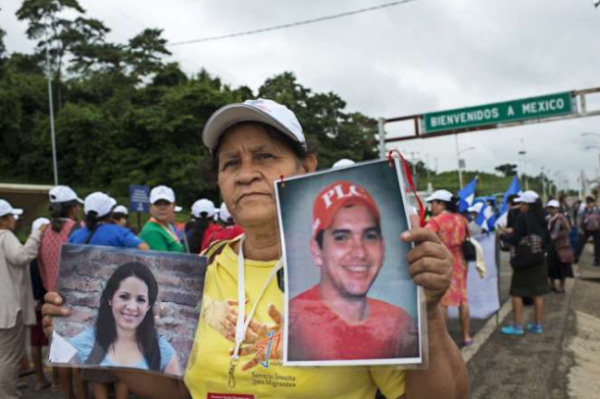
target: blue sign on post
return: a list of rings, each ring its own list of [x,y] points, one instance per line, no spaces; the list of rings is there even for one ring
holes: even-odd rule
[[[149,213],[149,199],[150,187],[143,185],[129,185],[129,208],[130,212]]]

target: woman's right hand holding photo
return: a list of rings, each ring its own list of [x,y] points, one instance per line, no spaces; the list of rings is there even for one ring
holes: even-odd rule
[[[54,317],[65,317],[69,316],[71,312],[70,308],[64,306],[64,302],[62,297],[56,292],[48,292],[44,297],[44,304],[42,308],[42,321],[43,329],[45,334],[49,339],[52,335],[53,327],[53,321]]]

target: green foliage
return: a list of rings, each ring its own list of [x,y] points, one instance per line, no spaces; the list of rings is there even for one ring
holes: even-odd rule
[[[85,10],[74,0],[25,0],[16,15],[29,23],[28,38],[38,41],[38,49],[32,54],[15,53],[4,59],[0,71],[0,180],[49,184],[53,180],[46,76],[44,72],[46,45],[55,66],[55,104],[63,103],[54,110],[60,182],[79,188],[81,195],[97,190],[103,190],[120,199],[127,198],[129,184],[170,185],[177,193],[179,202],[187,206],[202,195],[217,200],[218,193],[210,166],[210,155],[201,142],[201,130],[211,114],[224,105],[260,96],[281,102],[296,112],[309,139],[318,145],[319,167],[328,167],[339,158],[350,158],[358,161],[375,158],[377,154],[374,140],[375,122],[362,114],[345,112],[345,101],[333,93],[315,93],[298,82],[293,72],[285,72],[269,79],[259,88],[258,96],[247,86],[232,88],[203,69],[193,76],[184,74],[177,63],[164,61],[170,53],[160,29],[146,29],[125,43],[111,43],[104,39],[109,30],[101,21],[83,16]],[[61,76],[63,58],[65,74]]]

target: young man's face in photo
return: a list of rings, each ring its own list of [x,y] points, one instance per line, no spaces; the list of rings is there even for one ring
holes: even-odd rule
[[[377,219],[365,205],[358,204],[340,209],[335,216],[330,227],[323,231],[322,249],[314,239],[311,247],[315,262],[321,269],[321,289],[330,289],[335,290],[343,297],[364,297],[375,280],[383,264],[385,247]]]
[[[149,309],[149,305],[148,288],[145,282],[137,277],[132,276],[122,280],[119,288],[114,294],[110,304],[117,328],[124,330],[135,330],[140,325]]]

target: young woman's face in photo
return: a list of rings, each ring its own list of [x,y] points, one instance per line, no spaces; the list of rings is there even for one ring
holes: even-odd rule
[[[117,328],[124,330],[134,330],[140,325],[149,309],[149,305],[148,288],[144,281],[136,277],[132,276],[121,281],[120,286],[114,294],[110,303]]]

